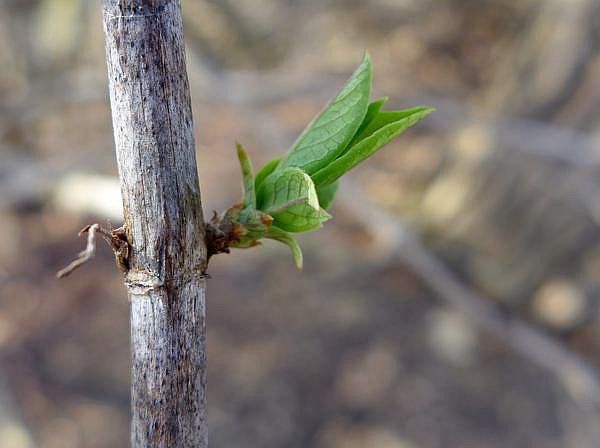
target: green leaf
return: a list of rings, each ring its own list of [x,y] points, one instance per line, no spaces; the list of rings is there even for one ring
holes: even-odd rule
[[[329,219],[330,215],[324,210],[320,208],[318,198],[314,184],[310,177],[305,172],[298,168],[290,167],[278,173],[274,173],[265,180],[260,189],[258,208],[274,218],[273,225],[285,231],[298,233],[313,230],[321,226],[323,222]]]
[[[322,187],[316,188],[320,206],[324,209],[328,209],[332,203],[335,197],[335,195],[338,189],[338,183],[337,181],[333,183]]]
[[[353,137],[366,115],[371,90],[372,70],[370,57],[366,53],[363,61],[337,96],[306,128],[298,138],[287,155],[278,166],[277,171],[290,167],[298,167],[311,174],[321,169],[341,154]]]
[[[311,176],[314,182],[318,187],[330,185],[348,171],[372,155],[378,150],[406,129],[413,125],[433,111],[434,109],[423,107],[408,110],[406,111],[385,113],[380,113],[373,121],[363,132],[364,138],[350,148],[341,156],[321,170]],[[389,122],[390,117],[402,117],[395,121]],[[369,131],[374,130],[369,136]],[[379,119],[382,114],[384,116]],[[384,123],[390,123],[382,125]]]
[[[361,134],[363,130],[368,127],[379,113],[384,104],[388,101],[388,97],[384,97],[376,100],[370,103],[367,109],[367,111],[364,119],[360,126],[356,132],[351,142],[347,147],[348,149],[354,142],[358,141],[357,136]]]
[[[299,198],[307,199],[307,204],[314,208],[319,208],[318,198],[312,180],[301,168],[289,167],[268,177],[261,185],[259,193],[258,208],[266,213],[273,211],[278,211],[287,204],[295,201]]]
[[[373,118],[370,123],[357,133],[352,142],[351,146],[372,135],[378,130],[388,125],[420,113],[425,113],[419,120],[434,110],[430,108],[422,106],[398,111],[388,111],[378,112]]]
[[[315,209],[304,203],[302,204],[295,205],[282,212],[271,215],[273,218],[276,225],[286,231],[294,233],[299,233],[311,231],[322,227],[322,223],[330,219],[331,215],[321,208]]]
[[[253,168],[248,155],[240,143],[236,143],[237,152],[242,174],[244,195],[243,198],[243,209],[256,209],[256,199],[255,184],[253,174]]]
[[[261,185],[268,176],[275,170],[282,158],[281,157],[272,160],[268,162],[260,169],[255,178],[255,186],[257,191]]]
[[[369,157],[403,131],[430,113],[433,109],[421,107],[399,111],[381,111],[388,97],[369,102],[371,89],[372,69],[369,57],[366,53],[363,61],[340,92],[318,116],[311,121],[285,156],[270,161],[254,176],[252,164],[245,150],[240,144],[236,144],[243,180],[243,201],[229,208],[222,216],[216,216],[210,223],[214,228],[213,253],[227,252],[228,248],[246,248],[256,246],[262,238],[274,239],[290,247],[297,266],[301,269],[303,261],[302,252],[292,234],[315,230],[331,217],[326,210],[333,202],[338,188],[338,178]]]
[[[302,269],[303,265],[303,255],[300,247],[294,237],[286,232],[282,230],[272,226],[267,233],[265,237],[271,239],[275,240],[287,245],[291,249],[296,265],[298,269]]]

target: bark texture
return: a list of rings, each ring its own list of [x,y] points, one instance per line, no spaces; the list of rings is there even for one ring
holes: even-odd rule
[[[130,302],[132,366],[132,418],[131,439],[133,447],[207,447],[205,323],[205,270],[207,261],[200,193],[195,156],[191,108],[186,68],[180,2],[175,0],[103,0],[103,14],[112,115],[123,202],[126,233],[130,248],[125,279]]]

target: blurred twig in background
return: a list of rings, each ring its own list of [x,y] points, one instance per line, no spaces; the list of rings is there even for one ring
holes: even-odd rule
[[[434,255],[421,244],[416,236],[396,217],[391,216],[366,197],[357,186],[347,182],[340,192],[340,201],[372,234],[379,253],[388,254],[381,259],[386,264],[396,257],[413,270],[439,297],[464,313],[482,329],[490,333],[517,352],[553,373],[560,379],[576,401],[587,408],[600,412],[600,378],[597,371],[585,361],[541,330],[516,317],[512,317],[498,307],[493,305],[490,299],[484,297],[462,282]]]

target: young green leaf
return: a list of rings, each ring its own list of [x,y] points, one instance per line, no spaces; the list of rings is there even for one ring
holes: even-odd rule
[[[275,226],[285,231],[297,233],[313,230],[321,226],[322,223],[331,217],[326,211],[320,208],[319,201],[313,181],[305,172],[298,168],[290,167],[267,178],[261,186],[258,197],[258,208],[267,214],[273,217]]]
[[[369,126],[374,119],[379,113],[384,104],[388,101],[388,97],[383,97],[371,102],[368,106],[367,111],[365,117],[362,122],[355,134],[352,140],[347,147],[350,147],[353,143],[353,142],[357,141],[356,137],[361,134],[363,130]]]
[[[237,152],[242,174],[243,186],[244,193],[243,198],[243,209],[256,209],[256,201],[255,184],[253,174],[253,168],[248,155],[240,143],[236,143]]]
[[[368,136],[359,141],[341,156],[321,170],[312,175],[313,182],[320,188],[329,185],[335,181],[345,173],[369,157],[395,137],[409,127],[413,125],[433,111],[431,108],[422,107],[409,110],[412,112],[399,119],[383,126],[377,129],[377,117],[373,122],[363,133]],[[376,130],[370,135],[368,135],[369,128],[375,128]],[[388,119],[386,115],[381,123]]]
[[[280,162],[282,158],[281,157],[272,160],[268,162],[260,169],[255,178],[255,185],[257,191],[261,185],[264,181],[276,168]]]
[[[381,111],[388,97],[369,102],[371,88],[372,66],[367,54],[346,85],[332,101],[305,129],[285,156],[270,161],[254,176],[251,162],[243,147],[238,144],[237,148],[243,179],[243,202],[230,207],[222,216],[216,215],[209,224],[213,240],[210,246],[213,254],[227,252],[230,247],[245,248],[256,246],[263,237],[279,241],[291,248],[297,267],[302,268],[302,252],[292,234],[314,230],[331,217],[326,210],[333,202],[338,186],[339,177],[372,155],[392,139],[430,113],[433,109],[421,107],[399,111]]]
[[[363,60],[346,85],[332,102],[309,124],[296,141],[288,154],[281,162],[276,170],[280,170],[290,167],[297,167],[303,169],[306,173],[311,174],[321,169],[341,154],[355,134],[366,115],[371,90],[372,68],[370,59],[367,53]]]
[[[314,185],[310,177],[301,168],[289,167],[268,177],[261,185],[258,192],[257,201],[257,208],[267,213],[274,210],[278,210],[285,205],[299,198],[304,198],[311,207],[315,208],[319,208],[318,198],[315,191]]]
[[[281,212],[272,214],[275,225],[288,232],[295,233],[299,233],[311,231],[321,227],[322,223],[330,219],[331,215],[321,208],[315,209],[309,206],[305,203],[301,203],[292,206]]]
[[[332,203],[335,197],[335,195],[338,189],[338,181],[322,187],[317,187],[316,189],[319,201],[320,206],[324,209],[328,209]]]
[[[398,111],[387,111],[379,112],[374,116],[369,124],[357,132],[350,146],[349,147],[374,134],[378,130],[385,126],[420,113],[426,113],[422,118],[433,111],[431,108],[422,106]]]
[[[271,239],[281,242],[286,245],[291,249],[296,265],[298,269],[302,269],[303,265],[303,255],[300,247],[294,237],[282,230],[276,227],[272,226],[267,233],[265,237]]]

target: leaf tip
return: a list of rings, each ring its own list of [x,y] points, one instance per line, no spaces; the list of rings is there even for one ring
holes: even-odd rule
[[[299,245],[294,249],[292,249],[295,264],[298,270],[303,270],[303,254],[301,249]]]
[[[365,50],[364,52],[363,59],[363,63],[371,64],[371,58],[370,54],[368,50]]]
[[[437,111],[436,110],[435,108],[426,106],[422,108],[422,110],[415,114],[416,121],[419,121],[423,119],[433,112]]]
[[[237,141],[235,141],[235,144],[238,156],[240,159],[244,158],[248,155],[247,154],[241,143]]]
[[[368,51],[366,49],[364,55],[364,56],[359,68],[359,70],[363,68],[364,67],[366,67],[366,72],[368,73],[369,83],[369,93],[367,97],[367,100],[370,96],[370,84],[372,80],[372,73],[373,71],[371,57]]]

